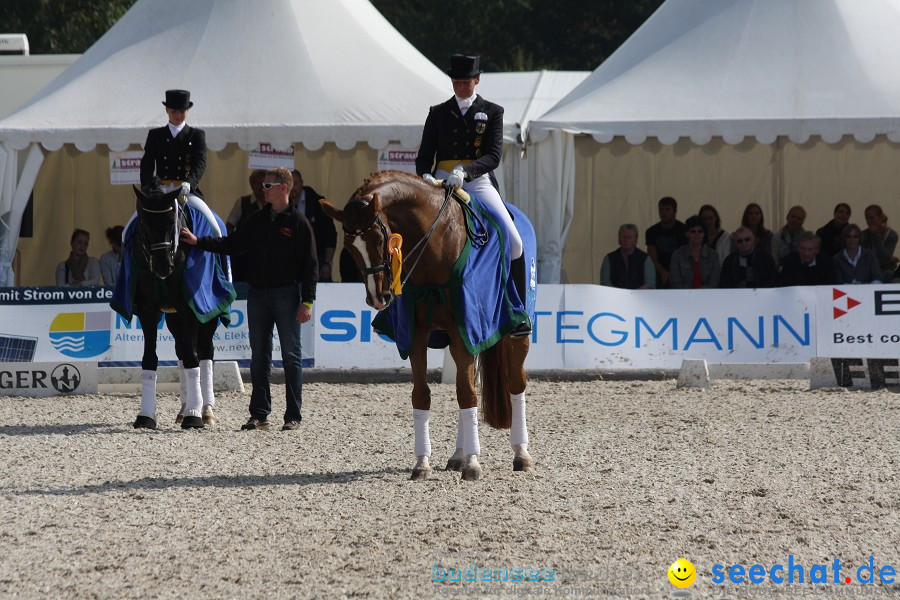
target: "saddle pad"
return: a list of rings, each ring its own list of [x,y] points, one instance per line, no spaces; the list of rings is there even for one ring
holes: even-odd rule
[[[189,246],[185,261],[182,279],[183,292],[188,299],[188,303],[200,322],[205,323],[215,318],[219,318],[227,325],[230,321],[230,307],[237,295],[228,275],[230,272],[227,260],[223,263],[223,257],[217,254],[201,250],[195,246]],[[119,273],[110,306],[119,314],[130,322],[134,313],[138,275],[131,249],[134,239],[137,234],[137,219],[132,219],[124,233],[123,248],[123,258],[119,268]],[[187,204],[183,209],[189,212],[193,225],[193,232],[198,238],[217,234],[212,224],[207,220],[208,216]],[[225,231],[225,225],[217,215],[213,214],[220,231]]]
[[[454,265],[449,281],[443,284],[422,286],[406,285],[402,295],[396,298],[388,308],[380,312],[373,321],[373,328],[394,340],[402,359],[408,358],[415,325],[415,311],[420,304],[426,304],[426,320],[430,323],[433,306],[448,304],[452,309],[459,333],[468,351],[475,356],[490,347],[529,317],[534,318],[536,272],[535,267],[536,240],[533,228],[523,213],[513,205],[507,205],[523,243],[528,279],[528,297],[520,300],[513,281],[509,278],[510,260],[509,240],[497,216],[473,195],[471,205],[480,220],[474,220],[466,213],[471,229],[477,234],[487,232],[489,236],[487,244],[480,246],[468,239],[460,256]],[[445,331],[433,331],[429,339],[429,347],[442,348],[448,345],[449,337]]]

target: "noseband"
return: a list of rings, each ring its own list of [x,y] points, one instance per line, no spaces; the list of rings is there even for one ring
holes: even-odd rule
[[[173,211],[175,212],[174,225],[174,229],[172,241],[164,241],[151,244],[148,246],[146,239],[142,235],[141,246],[144,257],[148,265],[152,264],[151,261],[151,256],[153,252],[164,250],[168,252],[170,266],[174,264],[174,257],[177,252],[180,228],[185,224],[186,218],[186,214],[180,207],[177,197],[171,206],[164,209],[152,209],[141,206],[140,211],[155,214],[163,214]]]

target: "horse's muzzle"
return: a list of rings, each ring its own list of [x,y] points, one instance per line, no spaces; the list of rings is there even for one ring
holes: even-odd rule
[[[366,301],[368,305],[375,309],[379,311],[383,310],[389,307],[395,297],[393,293],[388,292],[387,294],[374,298],[367,296]]]

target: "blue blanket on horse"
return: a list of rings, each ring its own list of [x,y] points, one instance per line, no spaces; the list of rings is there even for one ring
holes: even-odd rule
[[[188,300],[189,305],[201,323],[205,323],[218,317],[227,325],[230,321],[230,308],[237,295],[230,280],[230,267],[226,257],[201,250],[195,246],[185,246],[187,250],[182,276],[182,290]],[[138,219],[133,219],[124,234],[123,255],[113,296],[110,305],[115,311],[130,322],[134,314],[135,300],[139,272],[135,265],[132,247],[137,231]],[[218,235],[202,213],[189,205],[185,205],[183,209],[190,214],[193,233],[199,237]],[[220,231],[225,231],[225,225],[218,215],[214,215]]]
[[[417,306],[425,302],[428,316],[435,305],[449,303],[465,346],[471,354],[476,355],[492,346],[521,323],[529,316],[533,323],[536,298],[536,237],[532,225],[521,211],[513,205],[507,204],[523,243],[529,283],[526,299],[520,299],[513,281],[509,276],[510,268],[509,240],[497,216],[473,195],[471,205],[482,222],[466,214],[471,229],[477,234],[488,232],[488,243],[480,246],[469,239],[453,268],[450,281],[442,285],[420,286],[406,285],[402,294],[373,320],[373,329],[393,339],[403,360],[409,356]],[[442,348],[448,346],[449,338],[445,331],[433,331],[428,342],[431,348]]]

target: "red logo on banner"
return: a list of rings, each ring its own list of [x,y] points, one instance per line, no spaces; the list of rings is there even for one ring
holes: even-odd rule
[[[844,292],[833,287],[833,300],[835,301],[835,305],[833,308],[833,319],[837,319],[845,314],[853,308],[861,304],[861,302],[850,297]],[[846,298],[845,301],[838,303],[837,301],[842,298]],[[844,305],[842,309],[838,305],[838,304]]]

